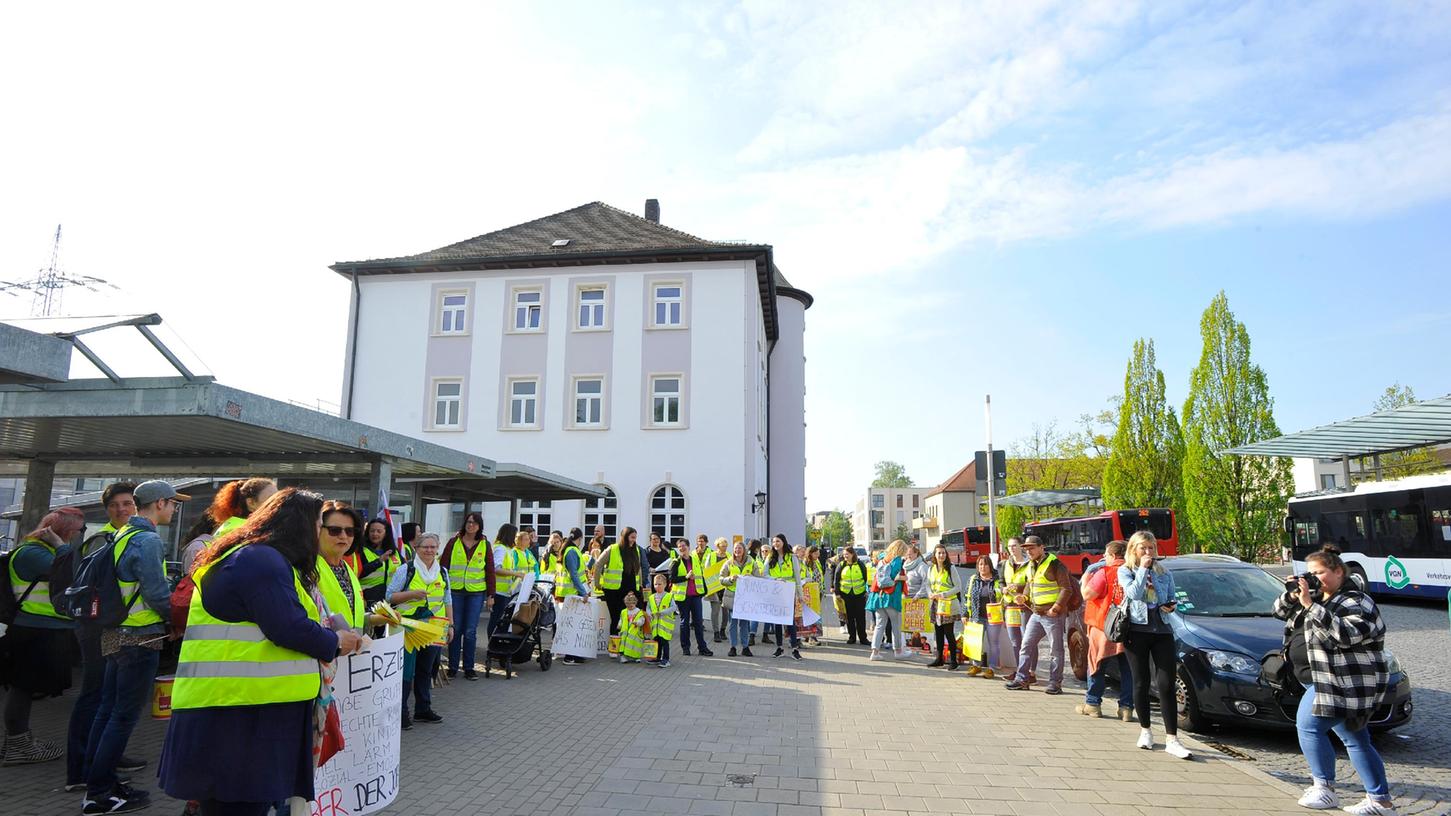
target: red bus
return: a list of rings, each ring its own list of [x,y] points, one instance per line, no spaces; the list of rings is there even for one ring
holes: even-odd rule
[[[992,546],[992,537],[987,526],[983,525],[944,532],[940,543],[946,546],[952,563],[969,567],[975,565],[978,555],[990,555]]]
[[[1023,529],[1024,535],[1036,535],[1044,542],[1046,551],[1054,554],[1067,565],[1074,575],[1081,575],[1087,565],[1101,559],[1107,542],[1117,539],[1126,540],[1137,531],[1146,530],[1154,534],[1158,541],[1158,553],[1165,556],[1177,554],[1178,534],[1175,512],[1169,509],[1149,509],[1109,510],[1094,516],[1052,519],[1026,523]]]

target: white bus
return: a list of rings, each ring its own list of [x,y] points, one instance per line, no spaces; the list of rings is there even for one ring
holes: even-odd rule
[[[1336,545],[1353,574],[1358,574],[1372,593],[1445,599],[1451,586],[1451,474],[1442,473],[1410,477],[1400,480],[1361,483],[1352,490],[1329,491],[1298,496],[1289,501],[1286,529],[1292,535],[1294,568],[1298,574],[1305,570],[1305,556],[1327,542]]]

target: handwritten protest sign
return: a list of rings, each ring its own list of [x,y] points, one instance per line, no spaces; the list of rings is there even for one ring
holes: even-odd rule
[[[794,585],[789,582],[744,576],[736,580],[736,595],[732,617],[744,620],[789,625],[794,624]]]
[[[599,654],[599,642],[601,610],[605,607],[601,599],[589,599],[586,603],[572,597],[558,607],[553,647],[555,655],[594,658]],[[608,635],[608,624],[603,631]]]
[[[803,585],[803,591],[806,605],[816,613],[819,619],[821,608],[821,587],[820,583],[812,581]]]
[[[404,636],[400,633],[373,642],[367,650],[341,658],[334,681],[334,693],[338,706],[345,747],[315,772],[316,800],[309,805],[312,816],[359,816],[379,811],[391,804],[399,791],[401,688],[404,654]]]
[[[705,595],[708,596],[720,591],[723,589],[720,579],[720,573],[725,563],[724,561],[719,561],[705,568],[702,572],[706,590]]]
[[[902,603],[902,631],[907,632],[913,632],[920,633],[926,631],[928,627],[928,611],[930,604],[930,599],[922,598],[918,599],[904,599]]]

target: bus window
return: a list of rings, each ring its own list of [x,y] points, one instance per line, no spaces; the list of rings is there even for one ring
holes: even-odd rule
[[[1321,547],[1321,542],[1318,523],[1314,521],[1303,521],[1297,520],[1294,525],[1294,533],[1293,556],[1295,560],[1303,560],[1307,556]]]
[[[1419,508],[1411,506],[1371,510],[1371,515],[1375,541],[1378,549],[1393,553],[1421,554],[1424,549]]]
[[[1442,557],[1451,557],[1451,509],[1431,510],[1432,529],[1428,532],[1432,551]]]
[[[1172,522],[1172,516],[1169,511],[1160,509],[1144,511],[1137,510],[1123,511],[1118,512],[1120,528],[1123,536],[1126,540],[1139,530],[1147,530],[1158,539],[1169,539],[1175,537]]]

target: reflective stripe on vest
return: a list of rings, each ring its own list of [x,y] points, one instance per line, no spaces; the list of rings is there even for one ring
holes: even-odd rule
[[[738,564],[732,559],[722,568],[724,575],[729,577],[736,578],[743,576],[749,576],[759,574],[753,561],[748,559],[744,564]],[[729,586],[726,587],[726,592],[733,593],[736,591],[736,585],[733,581]]]
[[[185,709],[244,706],[313,700],[320,690],[320,669],[317,659],[270,642],[255,623],[222,621],[207,613],[202,601],[203,585],[206,572],[241,550],[235,547],[212,563],[198,568],[193,574],[196,584],[189,607],[187,630],[183,641],[172,692],[172,708]],[[302,586],[299,574],[293,569],[294,587],[299,602],[310,620],[318,621],[320,616],[316,604]]]
[[[143,602],[136,603],[140,595],[139,581],[122,581],[117,572],[117,581],[123,601],[127,604],[128,613],[121,623],[119,627],[139,627],[162,623],[162,619],[160,615]],[[135,535],[142,530],[129,525],[119,533],[113,552],[114,563],[118,565],[122,555]],[[163,559],[160,563],[164,576],[165,568]]]
[[[505,554],[504,563],[504,569],[521,572],[532,572],[538,575],[539,571],[539,562],[534,553],[528,550],[523,550],[513,547]],[[522,577],[508,577],[507,582],[507,587],[503,594],[512,594],[518,586]]]
[[[840,589],[843,594],[852,595],[865,594],[867,584],[866,569],[859,561],[843,566],[840,576]],[[854,571],[856,576],[850,575]]]
[[[768,567],[769,574],[772,578],[781,579],[794,579],[796,576],[796,572],[793,558],[787,557],[778,562],[775,567]]]
[[[361,585],[350,567],[346,567],[345,571],[353,589],[353,604],[348,603],[347,596],[330,564],[320,555],[317,560],[317,567],[319,575],[318,586],[330,614],[342,614],[350,628],[361,628],[364,624],[364,605]]]
[[[449,558],[446,563],[455,590],[470,592],[484,592],[489,590],[487,582],[488,561],[492,558],[492,548],[488,541],[481,539],[470,556],[460,538],[455,538],[449,545]]]
[[[674,634],[676,624],[674,614],[675,610],[669,593],[657,597],[653,594],[647,597],[647,609],[652,625],[652,636],[669,640]]]
[[[1057,562],[1056,555],[1049,554],[1039,565],[1033,573],[1029,586],[1030,590],[1030,600],[1034,605],[1051,604],[1056,603],[1061,595],[1061,588],[1056,581],[1049,578],[1048,574],[1053,564]]]
[[[929,570],[929,577],[930,591],[934,594],[947,593],[952,589],[953,583],[950,568],[940,569],[934,565]],[[936,599],[933,604],[935,614],[942,615],[954,615],[956,610],[956,598]]]
[[[685,562],[678,560],[678,554],[675,560],[675,566],[672,594],[675,601],[684,601],[688,595],[688,582]],[[697,595],[702,595],[703,583],[702,569],[699,558],[692,552],[690,556],[692,566],[690,572],[693,579],[697,581]]]
[[[28,596],[19,606],[19,611],[34,615],[54,618],[60,620],[71,620],[66,616],[62,615],[55,610],[50,601],[49,582],[43,578],[37,581],[31,590],[31,582],[20,580],[15,570],[15,558],[24,547],[34,545],[42,547],[51,553],[53,560],[56,550],[47,542],[34,538],[26,540],[12,552],[8,565],[9,569],[8,577],[17,602],[30,589]]]
[[[424,591],[427,595],[426,604],[431,617],[444,617],[446,610],[446,589],[445,570],[440,566],[438,574],[433,583],[425,583],[420,572],[415,569],[413,575],[403,589],[410,591]],[[418,610],[426,601],[416,600],[407,602],[398,606],[397,611],[405,617]]]
[[[583,568],[584,562],[582,554],[576,545],[568,545],[562,556],[556,559],[554,574],[555,580],[555,596],[563,598],[578,595],[567,566],[568,558],[571,551],[575,554],[577,565],[581,573],[581,584],[587,584],[583,577]]]
[[[375,589],[385,584],[388,571],[382,557],[365,546],[362,550],[362,573],[359,577],[360,586],[365,590]]]

